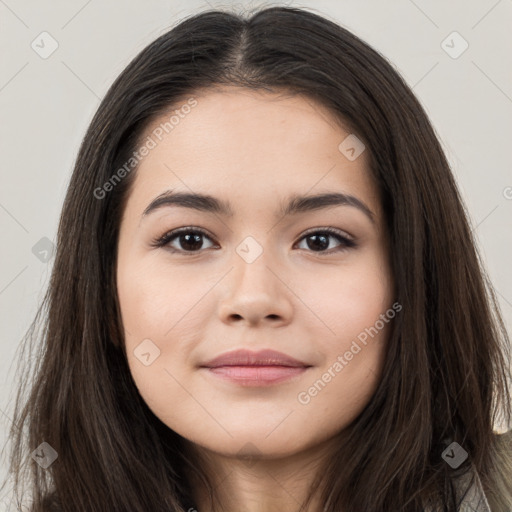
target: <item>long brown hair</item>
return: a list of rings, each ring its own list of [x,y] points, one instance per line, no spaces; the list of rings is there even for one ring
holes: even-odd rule
[[[416,512],[429,502],[445,512],[458,510],[453,478],[475,468],[495,512],[512,508],[512,447],[492,431],[498,414],[511,426],[510,343],[494,294],[479,257],[467,215],[447,161],[428,116],[403,79],[381,54],[344,28],[322,16],[299,8],[273,7],[257,11],[249,17],[213,10],[189,17],[145,48],[116,79],[99,107],[82,142],[66,196],[58,230],[56,255],[49,288],[20,353],[20,364],[27,361],[17,397],[12,428],[11,472],[19,495],[33,497],[32,511],[187,511],[193,491],[186,471],[208,481],[185,453],[183,439],[160,421],[140,397],[127,365],[116,290],[117,241],[122,212],[136,172],[136,166],[113,183],[112,177],[131,157],[149,123],[200,90],[220,84],[303,94],[327,108],[366,145],[386,217],[397,301],[403,306],[389,338],[381,384],[365,408],[350,427],[349,436],[326,463],[317,484],[325,511]],[[440,456],[450,442],[457,442],[470,456],[455,470]],[[33,461],[29,455],[45,441],[59,456],[46,470]]]

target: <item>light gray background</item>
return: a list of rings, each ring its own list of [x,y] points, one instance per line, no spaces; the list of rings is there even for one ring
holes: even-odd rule
[[[34,254],[32,248],[44,237],[55,240],[60,210],[80,141],[101,99],[114,79],[140,50],[185,16],[212,7],[242,10],[261,5],[281,5],[285,2],[244,2],[188,1],[55,0],[50,3],[33,0],[0,0],[0,41],[2,52],[0,75],[0,132],[1,158],[0,221],[2,240],[0,275],[0,442],[4,444],[12,405],[15,352],[32,319],[48,281],[53,260],[44,263],[44,253]],[[387,57],[410,85],[430,116],[444,147],[470,212],[471,218],[489,274],[496,288],[507,327],[512,335],[512,174],[511,170],[512,114],[512,0],[435,1],[417,0],[313,0],[301,2],[287,1],[291,5],[310,8],[335,20],[372,45]],[[442,48],[442,42],[455,30],[470,44],[467,50],[454,59]],[[45,60],[31,48],[32,41],[48,49],[48,38],[41,42],[42,31],[47,31],[58,43],[58,49]],[[453,46],[452,52],[461,48],[459,40],[449,38],[446,44]],[[0,479],[4,477],[6,462],[1,460]]]

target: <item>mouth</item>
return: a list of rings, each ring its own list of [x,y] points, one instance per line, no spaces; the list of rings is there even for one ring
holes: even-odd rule
[[[267,386],[290,380],[300,375],[312,366],[286,354],[271,350],[265,350],[258,352],[253,352],[246,350],[238,350],[231,352],[225,353],[200,366],[214,376],[244,386],[250,386],[254,387]]]
[[[231,381],[244,386],[250,386],[254,387],[271,385],[287,381],[298,376],[306,371],[308,367],[290,367],[273,365],[271,366],[223,366],[208,369],[210,373],[225,380]]]
[[[294,368],[312,366],[291,356],[277,351],[268,349],[255,352],[243,349],[236,350],[224,353],[201,365],[202,367],[213,368],[224,366],[272,366],[295,367]]]

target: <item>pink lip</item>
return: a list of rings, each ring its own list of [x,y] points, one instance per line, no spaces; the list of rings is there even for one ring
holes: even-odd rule
[[[229,380],[243,386],[259,387],[276,384],[292,378],[306,371],[308,367],[297,367],[277,366],[274,365],[270,366],[225,366],[208,368],[208,371],[222,379]]]
[[[251,352],[247,350],[238,350],[225,353],[202,365],[201,368],[206,368],[213,374],[223,379],[229,380],[244,386],[266,386],[279,383],[299,375],[305,371],[311,366],[287,355],[273,350],[264,350],[257,352]]]
[[[263,366],[300,367],[306,367],[311,366],[288,355],[269,349],[256,352],[252,352],[248,350],[241,349],[225,353],[201,365],[201,367],[214,368],[224,366]]]

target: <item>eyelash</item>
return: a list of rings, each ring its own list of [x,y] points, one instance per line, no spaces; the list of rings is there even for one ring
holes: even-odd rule
[[[167,247],[172,253],[181,253],[188,256],[202,252],[205,249],[201,249],[196,251],[187,251],[170,247],[169,243],[178,236],[183,233],[188,233],[199,234],[211,240],[210,235],[204,230],[200,228],[190,226],[176,229],[166,233],[162,236],[153,240],[150,245],[156,248]],[[340,241],[342,245],[336,248],[325,251],[309,251],[321,256],[346,251],[357,246],[356,242],[352,239],[345,236],[339,230],[332,228],[318,228],[305,233],[299,240],[299,242],[311,235],[318,234],[326,234],[335,237]]]

